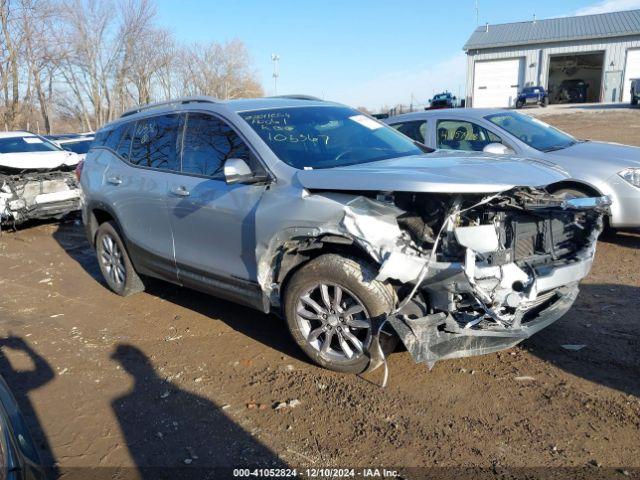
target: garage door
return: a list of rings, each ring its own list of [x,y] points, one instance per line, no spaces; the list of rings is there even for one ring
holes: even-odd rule
[[[625,77],[623,89],[623,102],[630,102],[630,89],[631,79],[640,78],[640,48],[635,50],[628,50],[627,55],[625,69]]]
[[[518,92],[518,88],[521,84],[523,72],[523,59],[508,59],[510,60],[486,61],[476,62],[474,66],[474,86],[473,107],[479,108],[492,107],[507,107],[514,106]]]

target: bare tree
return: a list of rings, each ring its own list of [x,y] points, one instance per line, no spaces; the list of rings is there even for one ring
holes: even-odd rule
[[[192,95],[212,95],[219,98],[230,99],[241,97],[254,97],[263,95],[263,91],[250,64],[248,53],[245,44],[237,39],[224,44],[212,43],[208,45],[196,44],[186,49],[182,62],[184,89],[185,93]]]
[[[253,70],[246,46],[239,40],[186,47],[179,45],[171,33],[157,26],[155,0],[0,0],[0,114],[6,128],[29,127],[34,120],[49,134],[54,118],[62,124],[91,131],[116,118],[124,110],[133,105],[189,94],[203,94],[226,98],[262,95],[262,89]]]

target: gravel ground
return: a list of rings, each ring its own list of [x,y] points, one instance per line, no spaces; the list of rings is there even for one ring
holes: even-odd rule
[[[405,479],[435,474],[485,473],[510,478],[547,472],[592,478],[640,478],[640,343],[638,339],[640,302],[640,234],[620,233],[601,240],[594,269],[585,281],[577,304],[563,319],[510,351],[473,358],[438,362],[431,371],[414,363],[406,351],[390,356],[390,380],[387,389],[378,388],[379,371],[364,379],[325,371],[307,363],[292,344],[281,320],[204,295],[155,281],[144,294],[122,299],[105,288],[81,227],[73,223],[41,224],[0,236],[0,371],[15,392],[44,456],[54,473],[78,478],[109,477],[117,471],[120,477],[176,478],[177,473],[145,468],[185,466],[185,476],[203,476],[213,466],[379,467],[402,468]],[[581,137],[640,144],[640,115],[634,111],[548,115],[544,119]],[[562,345],[585,345],[579,350],[566,350]],[[465,467],[473,470],[439,470],[445,467]]]

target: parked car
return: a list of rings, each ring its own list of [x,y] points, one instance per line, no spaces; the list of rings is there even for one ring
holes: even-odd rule
[[[516,102],[516,108],[520,108],[533,105],[537,106],[546,107],[549,103],[549,99],[548,94],[543,86],[531,86],[529,87],[524,87],[517,97]]]
[[[344,105],[316,100],[273,98],[221,101],[204,96],[136,108],[100,130],[82,168],[83,218],[89,241],[95,248],[105,282],[116,294],[129,295],[144,290],[144,276],[157,277],[283,316],[294,340],[315,363],[337,371],[361,372],[385,351],[390,351],[400,338],[418,361],[432,362],[440,359],[487,353],[510,347],[564,315],[576,298],[579,280],[589,272],[607,200],[602,198],[565,201],[547,193],[543,186],[564,180],[565,175],[538,162],[490,155],[432,151],[383,124]]]
[[[638,102],[640,98],[640,78],[636,79],[632,79],[631,82],[630,90],[631,98],[631,105],[638,105]]]
[[[30,219],[58,218],[79,209],[79,193],[77,181],[74,171],[80,159],[79,155],[64,150],[41,136],[27,132],[17,131],[0,133],[0,225],[10,223],[15,225]]]
[[[434,95],[429,101],[430,105],[427,109],[437,109],[454,108],[456,99],[450,92],[445,92]]]
[[[480,151],[510,155],[514,154],[547,162],[560,167],[571,177],[548,187],[553,193],[576,197],[584,197],[596,195],[608,195],[613,203],[608,221],[611,227],[618,228],[640,227],[640,148],[612,143],[576,139],[567,133],[553,127],[536,118],[511,110],[489,109],[456,109],[455,111],[439,112],[420,112],[389,118],[387,123],[432,148],[451,150]],[[415,135],[416,129],[421,129],[425,135]]]
[[[587,99],[587,93],[589,85],[581,79],[569,79],[561,81],[560,88],[559,86],[556,100],[561,103],[585,103]]]
[[[46,476],[36,447],[17,402],[4,379],[0,376],[0,478],[10,480],[44,480]]]
[[[69,134],[47,135],[45,137],[65,150],[73,152],[79,155],[82,160],[88,151],[94,138],[94,133],[83,133],[81,134]]]

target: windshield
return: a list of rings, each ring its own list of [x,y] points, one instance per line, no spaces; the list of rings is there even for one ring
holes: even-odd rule
[[[62,143],[61,146],[63,149],[79,154],[86,154],[88,151],[93,141],[91,138],[87,140],[77,141],[74,142]]]
[[[559,130],[539,120],[533,118],[529,116],[514,112],[504,112],[485,116],[487,120],[501,128],[531,147],[541,151],[550,151],[565,148],[577,143],[576,139],[566,133]]]
[[[0,138],[0,153],[4,154],[9,153],[40,152],[51,151],[59,151],[60,149],[56,145],[41,137],[34,135],[29,136],[20,136],[5,138]]]
[[[438,94],[433,97],[433,100],[445,100],[449,98],[449,95],[447,94]]]
[[[239,114],[260,136],[277,156],[288,165],[300,169],[319,169],[358,164],[402,156],[416,155],[424,152],[416,143],[393,129],[355,110],[346,107],[332,106],[284,108],[243,112]]]

